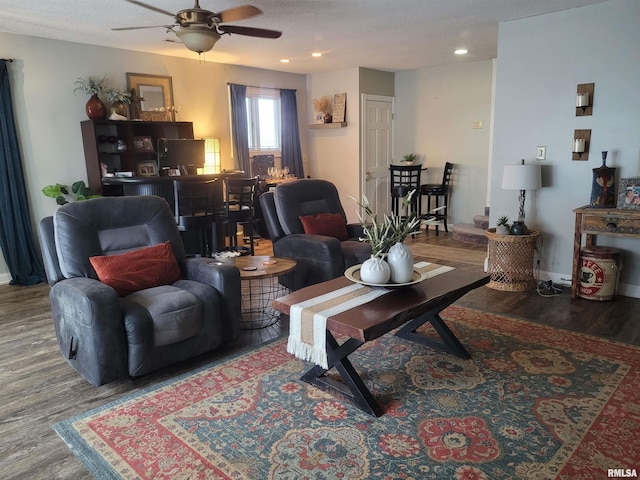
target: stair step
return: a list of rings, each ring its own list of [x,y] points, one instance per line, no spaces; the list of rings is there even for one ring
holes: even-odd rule
[[[473,217],[474,226],[481,229],[485,230],[489,228],[489,216],[485,215],[477,215]]]
[[[485,234],[486,229],[477,227],[477,226],[469,224],[456,224],[452,226],[452,238],[459,241],[470,243],[485,245],[488,243],[488,239]]]

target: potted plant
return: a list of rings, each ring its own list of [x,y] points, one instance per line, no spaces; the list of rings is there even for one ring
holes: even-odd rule
[[[504,235],[508,235],[510,234],[510,230],[509,219],[506,215],[502,215],[504,216],[499,217],[497,221],[496,233],[499,234]]]
[[[411,153],[403,155],[401,162],[405,164],[406,165],[413,165],[417,159],[417,154],[413,153]]]
[[[127,109],[126,104],[130,104],[132,100],[132,95],[130,92],[108,87],[104,89],[108,100],[111,104],[111,114],[110,119],[119,120],[123,120],[127,118]]]
[[[72,184],[71,187],[61,184],[48,185],[43,188],[42,191],[45,196],[56,199],[56,203],[59,205],[63,205],[72,201],[79,201],[102,196],[97,194],[87,187],[84,181],[77,181]]]
[[[104,77],[101,79],[94,77],[89,77],[88,79],[78,78],[74,83],[74,94],[81,91],[91,96],[90,97],[86,105],[86,112],[89,119],[105,119],[107,114],[106,106],[99,97],[99,95],[105,92]]]

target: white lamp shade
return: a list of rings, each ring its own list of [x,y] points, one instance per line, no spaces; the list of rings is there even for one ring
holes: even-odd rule
[[[189,27],[183,27],[175,33],[188,49],[198,53],[210,51],[221,36],[215,31],[205,26],[191,26]]]
[[[536,190],[541,188],[541,170],[540,165],[532,164],[519,164],[515,165],[504,165],[501,189],[518,190]]]

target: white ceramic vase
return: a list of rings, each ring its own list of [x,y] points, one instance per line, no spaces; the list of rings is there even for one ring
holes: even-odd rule
[[[405,283],[410,282],[413,277],[413,266],[414,260],[411,250],[405,245],[403,243],[397,242],[389,249],[387,256],[387,262],[390,268],[390,279],[392,283]]]
[[[387,262],[383,258],[373,256],[362,263],[360,270],[360,277],[363,282],[373,284],[384,284],[388,283],[391,275],[390,268]]]

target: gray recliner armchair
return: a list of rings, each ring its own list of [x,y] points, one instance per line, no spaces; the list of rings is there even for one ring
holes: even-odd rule
[[[370,244],[357,240],[363,235],[361,224],[346,224],[346,216],[335,185],[325,180],[303,179],[281,184],[272,192],[266,192],[259,197],[264,219],[273,247],[274,255],[293,259],[297,261],[297,266],[290,284],[284,285],[294,290],[342,276],[348,267],[361,263],[371,256]],[[319,214],[339,214],[346,229],[345,237],[341,240],[335,237],[320,234],[306,233],[301,218]]]
[[[237,340],[241,321],[241,292],[239,271],[234,265],[219,265],[211,259],[186,257],[184,247],[171,210],[163,198],[152,196],[127,196],[123,197],[107,197],[67,204],[59,208],[54,216],[42,219],[39,227],[42,250],[48,281],[51,286],[50,299],[58,344],[69,364],[91,383],[96,386],[127,377],[133,378],[204,353]],[[181,278],[169,284],[162,284],[125,294],[100,281],[89,257],[116,260],[112,256],[166,243],[164,248],[174,267],[173,255],[179,266],[173,271]],[[138,253],[144,257],[146,251]]]

